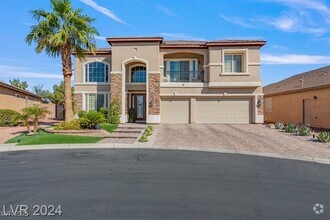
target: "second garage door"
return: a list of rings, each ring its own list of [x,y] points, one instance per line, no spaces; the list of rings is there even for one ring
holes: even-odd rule
[[[162,99],[161,104],[161,122],[164,123],[189,123],[189,99]]]
[[[250,99],[197,99],[196,102],[196,112],[195,110],[196,123],[217,123],[240,124],[247,124],[251,122],[250,118],[251,114],[250,107]]]

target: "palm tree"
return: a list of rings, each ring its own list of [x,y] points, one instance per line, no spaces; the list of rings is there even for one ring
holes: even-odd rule
[[[52,11],[48,12],[42,9],[38,10],[34,10],[30,12],[33,18],[37,20],[38,24],[31,27],[31,32],[26,36],[26,41],[30,46],[34,41],[36,44],[35,52],[40,53],[44,50],[49,57],[61,57],[62,63],[62,70],[64,78],[65,90],[65,121],[69,122],[73,120],[73,113],[71,87],[72,68],[71,53],[74,51],[77,57],[81,60],[85,58],[85,51],[90,51],[95,55],[96,48],[95,41],[95,36],[99,35],[96,29],[90,24],[95,20],[86,15],[81,14],[82,10],[79,9],[73,10],[70,0],[51,0]]]
[[[39,119],[47,117],[45,116],[50,113],[47,109],[47,107],[39,106],[41,105],[34,104],[34,105],[27,107],[22,110],[23,114],[23,115],[27,115],[27,117],[31,117],[31,118],[33,121],[34,128],[34,132],[36,132],[38,128],[39,123]]]

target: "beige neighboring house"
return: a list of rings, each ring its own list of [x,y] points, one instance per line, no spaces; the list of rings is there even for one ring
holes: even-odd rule
[[[0,109],[10,109],[19,112],[24,108],[27,107],[32,104],[41,104],[42,102],[42,97],[33,93],[29,92],[6,83],[0,81]]]
[[[97,110],[103,106],[108,107],[112,99],[117,98],[121,101],[121,123],[128,122],[128,113],[130,108],[134,108],[136,112],[136,120],[148,123],[237,123],[241,124],[258,123],[263,123],[263,100],[262,83],[260,77],[260,48],[267,42],[259,40],[230,40],[208,41],[166,41],[161,37],[115,37],[106,39],[111,46],[108,48],[98,49],[95,56],[89,53],[84,61],[75,58],[74,96],[78,109],[87,110]]]
[[[275,122],[277,121],[295,123],[302,123],[309,126],[321,128],[330,128],[330,65],[322,68],[310,71],[296,75],[265,87],[264,88],[265,122]]]

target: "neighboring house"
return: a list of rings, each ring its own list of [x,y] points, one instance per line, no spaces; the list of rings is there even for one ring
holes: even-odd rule
[[[33,93],[5,83],[0,81],[0,109],[11,109],[19,112],[20,111],[24,108],[29,106],[32,104],[41,104],[42,102],[42,97]]]
[[[112,99],[117,98],[121,101],[121,123],[127,122],[129,109],[133,107],[136,111],[136,120],[150,123],[263,123],[263,107],[262,103],[263,95],[260,74],[260,48],[267,42],[259,40],[233,40],[207,41],[166,41],[161,37],[114,37],[116,38],[106,38],[111,47],[103,49],[98,49],[95,56],[88,52],[85,60],[75,59],[75,73],[74,82],[75,92],[74,96],[78,110],[97,110],[103,106],[108,107]]]
[[[323,128],[330,128],[330,66],[329,66],[299,74],[276,83],[264,87],[265,122],[274,122],[278,121],[294,123],[302,123],[309,126]]]

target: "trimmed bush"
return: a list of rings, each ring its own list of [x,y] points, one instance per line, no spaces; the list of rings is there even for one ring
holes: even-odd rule
[[[17,112],[13,110],[7,109],[0,109],[0,127],[11,126],[16,126],[18,125],[19,117],[20,114]]]
[[[148,142],[148,138],[146,134],[142,134],[139,140],[141,142]]]
[[[293,133],[296,132],[296,125],[292,124],[286,124],[284,127],[285,132],[289,133]]]
[[[309,128],[310,127],[304,126],[299,130],[299,135],[302,136],[309,136],[311,133],[311,129]]]
[[[283,129],[283,123],[281,122],[276,122],[275,125],[275,129]]]
[[[147,128],[145,128],[151,131],[155,130],[154,129],[152,125],[147,125]]]
[[[81,109],[78,113],[78,117],[81,118],[85,117],[87,113],[86,111],[82,110]]]
[[[99,112],[103,114],[104,118],[108,121],[109,117],[109,109],[105,107],[101,107],[99,110]]]
[[[321,132],[317,137],[319,141],[324,143],[329,142],[330,142],[330,132]]]
[[[102,123],[106,122],[106,120],[103,115],[103,114],[94,110],[90,110],[92,111],[88,111],[85,116],[80,119],[82,126],[87,125],[87,128],[95,129],[96,127],[96,125],[98,125]]]
[[[81,123],[80,125],[81,121],[79,119],[75,119],[77,120],[74,120],[70,122],[64,122],[57,124],[54,128],[54,130],[81,130]]]
[[[113,100],[110,105],[110,109],[109,122],[112,124],[120,124],[121,105],[120,101],[118,101],[120,100],[116,98],[114,99]]]

